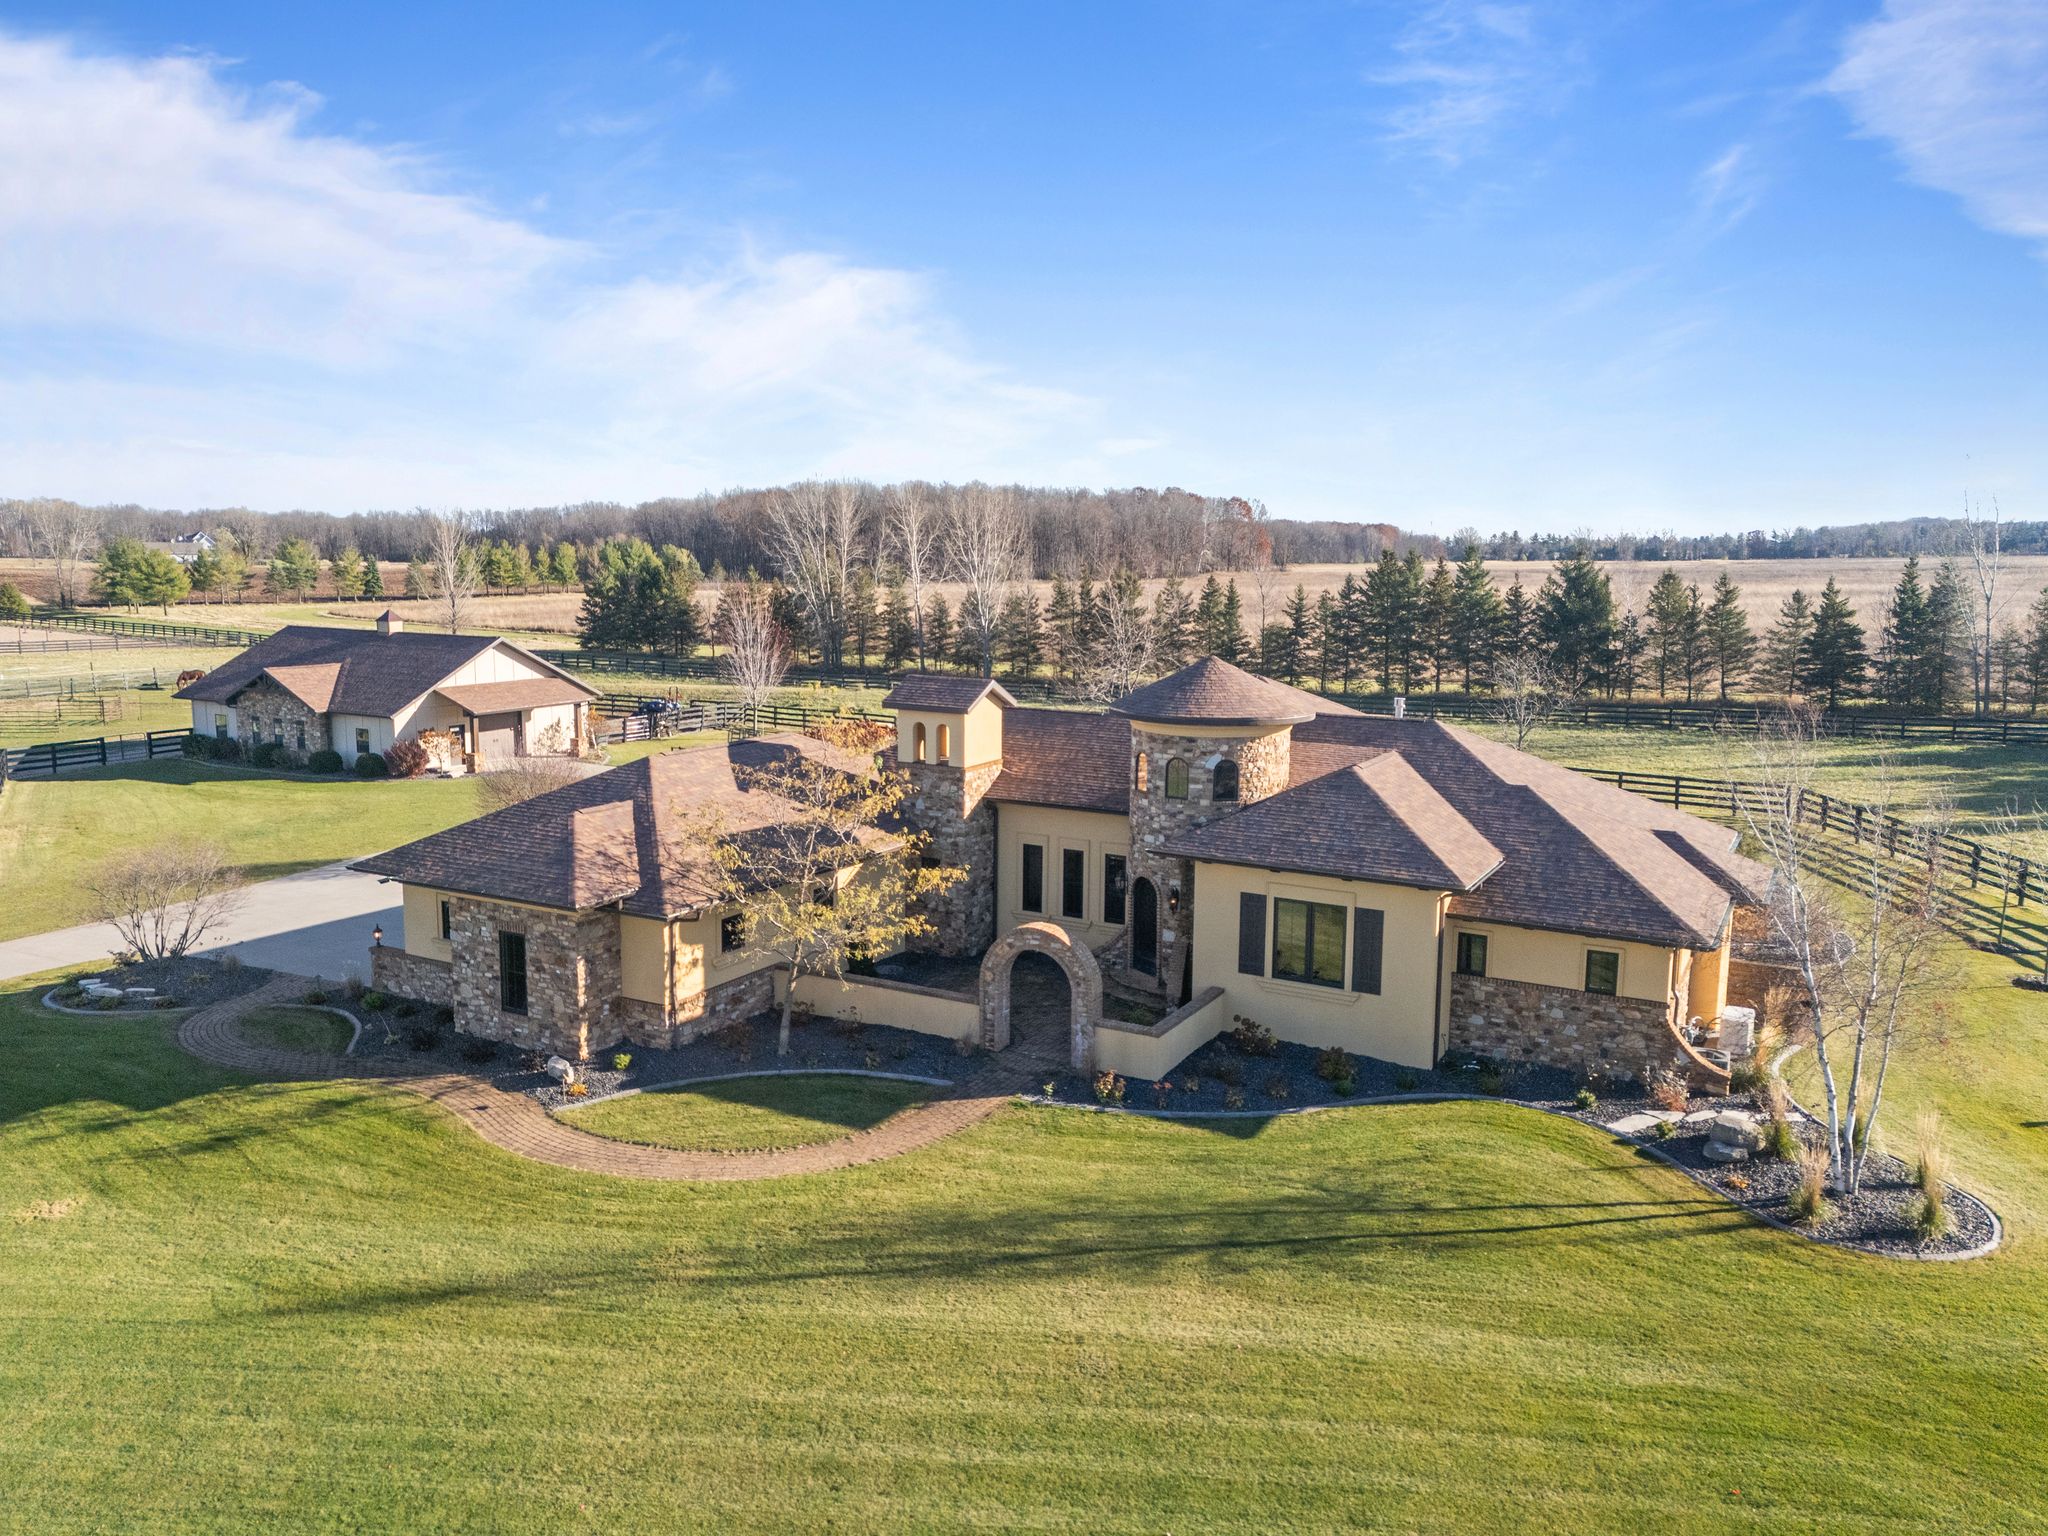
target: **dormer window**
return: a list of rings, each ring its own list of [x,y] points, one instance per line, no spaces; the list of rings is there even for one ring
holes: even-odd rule
[[[937,737],[937,761],[942,764],[951,763],[951,726],[943,723],[938,726]]]
[[[1217,802],[1235,802],[1239,797],[1240,770],[1237,762],[1225,758],[1215,765],[1212,775],[1212,799]]]
[[[913,761],[921,763],[927,761],[927,727],[922,721],[914,725],[913,742]]]
[[[1168,799],[1184,800],[1188,799],[1188,766],[1185,760],[1176,757],[1169,760],[1165,769],[1165,794]]]

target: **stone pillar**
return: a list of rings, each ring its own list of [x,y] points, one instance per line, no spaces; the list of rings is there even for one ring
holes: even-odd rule
[[[919,945],[946,956],[980,955],[994,941],[996,865],[995,809],[985,796],[1001,769],[1000,761],[964,769],[949,764],[912,762],[901,766],[913,785],[901,812],[914,829],[928,835],[928,855],[939,864],[966,869],[966,879],[924,901],[922,910],[934,929]]]
[[[1122,954],[1121,977],[1130,984],[1177,997],[1181,991],[1193,921],[1195,895],[1191,862],[1159,853],[1162,844],[1286,788],[1290,771],[1291,730],[1282,726],[1257,734],[1201,734],[1198,725],[1180,731],[1164,725],[1132,724],[1130,880],[1151,879],[1158,892],[1159,937],[1155,978],[1131,970],[1128,935]],[[1240,773],[1237,800],[1217,802],[1213,795],[1215,767],[1223,761],[1235,762]],[[1188,794],[1184,800],[1168,797],[1168,764],[1177,758],[1188,766]],[[1146,756],[1145,789],[1138,790],[1137,757]]]

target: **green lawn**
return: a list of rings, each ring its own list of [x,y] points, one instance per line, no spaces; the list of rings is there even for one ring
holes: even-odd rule
[[[255,1045],[282,1049],[342,1054],[351,1042],[353,1029],[349,1022],[335,1014],[311,1007],[275,1006],[256,1010],[241,1017],[235,1025],[238,1032]]]
[[[1925,1266],[1838,1253],[1751,1224],[1696,1186],[1581,1126],[1496,1104],[1377,1107],[1204,1127],[1020,1107],[915,1155],[827,1176],[695,1187],[576,1175],[496,1152],[443,1111],[392,1087],[252,1085],[180,1055],[160,1019],[78,1021],[38,1011],[29,986],[0,997],[0,1327],[7,1519],[20,1530],[594,1532],[897,1530],[1608,1532],[2008,1532],[2042,1528],[2048,1484],[2048,1242],[2048,1005],[1980,956],[1958,997],[1948,1047],[1898,1069],[1899,1115],[1928,1099],[1948,1109],[1960,1170],[2012,1223],[2009,1250],[1984,1262]]]
[[[16,779],[0,797],[0,880],[9,898],[0,902],[0,940],[87,921],[87,900],[78,882],[79,871],[114,851],[154,837],[218,839],[251,882],[389,848],[477,815],[475,785],[467,780],[376,781],[286,779],[181,759],[162,759],[48,779]]]
[[[829,1141],[878,1124],[895,1113],[928,1099],[932,1090],[926,1085],[892,1080],[817,1074],[737,1079],[682,1088],[650,1091],[564,1112],[563,1118],[578,1128],[613,1140],[685,1150],[736,1151],[793,1147]]]
[[[92,707],[93,699],[69,701],[60,719],[55,700],[7,701],[0,705],[0,746],[21,747],[47,741],[68,741],[141,735],[151,731],[191,728],[191,704],[173,698],[173,672],[162,689],[123,689],[92,697],[104,701],[106,718],[84,713],[79,706]]]

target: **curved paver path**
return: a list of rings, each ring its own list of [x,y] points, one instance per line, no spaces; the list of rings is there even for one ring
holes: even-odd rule
[[[235,1027],[244,1014],[260,1007],[300,1002],[312,979],[280,976],[249,994],[194,1012],[179,1025],[177,1041],[189,1053],[216,1064],[263,1077],[294,1080],[367,1079],[393,1082],[443,1106],[493,1145],[522,1156],[579,1171],[649,1179],[705,1181],[738,1181],[820,1172],[873,1162],[929,1145],[983,1120],[1029,1084],[1037,1063],[988,1061],[942,1097],[902,1112],[872,1128],[827,1142],[782,1150],[734,1153],[691,1152],[626,1144],[586,1133],[558,1120],[530,1095],[505,1091],[469,1073],[415,1072],[401,1066],[254,1045]]]

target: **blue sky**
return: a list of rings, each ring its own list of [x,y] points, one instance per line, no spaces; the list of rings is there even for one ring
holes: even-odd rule
[[[633,499],[821,474],[1163,485],[1262,498],[1277,515],[1377,518],[1421,528],[1711,530],[1953,512],[1966,494],[2044,516],[2048,445],[2048,5],[2029,0],[1703,3],[822,6],[0,6],[0,493],[170,505],[347,508]]]

